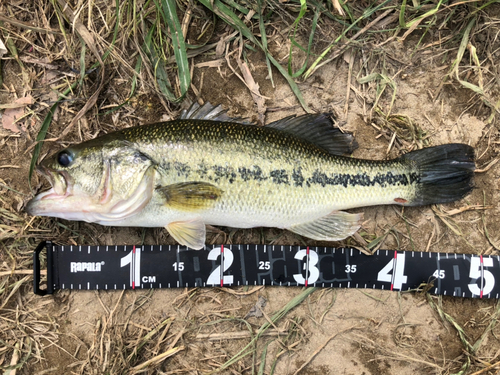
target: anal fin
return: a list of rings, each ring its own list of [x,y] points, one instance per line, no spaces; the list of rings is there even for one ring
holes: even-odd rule
[[[199,250],[203,248],[205,244],[206,232],[206,228],[205,223],[201,220],[196,220],[182,221],[178,221],[170,223],[165,227],[171,236],[180,244],[188,247],[195,250]]]
[[[292,226],[287,229],[293,232],[315,240],[332,241],[339,241],[355,233],[361,227],[362,214],[353,214],[341,211],[334,211],[328,215],[313,221]]]

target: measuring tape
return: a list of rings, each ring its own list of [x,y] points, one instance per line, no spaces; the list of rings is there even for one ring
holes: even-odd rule
[[[500,288],[496,286],[495,280],[500,278],[500,257],[457,254],[379,250],[370,257],[353,248],[306,247],[298,246],[244,245],[213,245],[197,251],[170,245],[116,246],[59,246],[48,241],[40,243],[34,253],[34,292],[40,295],[51,294],[60,289],[85,290],[107,290],[262,285],[378,289],[399,291],[418,290],[438,295],[479,298],[499,298]],[[47,289],[40,289],[40,253],[44,248],[47,252]]]

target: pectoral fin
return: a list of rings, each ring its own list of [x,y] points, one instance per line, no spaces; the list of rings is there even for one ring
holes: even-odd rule
[[[334,241],[342,240],[356,232],[360,228],[362,218],[362,214],[352,214],[341,211],[335,211],[330,214],[313,221],[292,226],[287,229],[293,232],[315,240]]]
[[[192,220],[190,221],[181,221],[173,222],[169,224],[165,227],[171,236],[180,244],[196,250],[199,250],[203,248],[205,244],[206,232],[206,228],[204,222],[200,220]]]
[[[173,208],[188,211],[193,211],[211,208],[222,195],[223,191],[217,187],[211,184],[203,182],[186,182],[184,183],[179,183],[157,188],[164,195],[166,202],[166,204]]]

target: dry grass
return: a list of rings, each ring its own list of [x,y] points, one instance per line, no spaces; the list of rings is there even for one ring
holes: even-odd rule
[[[331,370],[313,366],[315,359],[335,345],[349,342],[371,373],[382,373],[382,364],[402,362],[423,373],[456,374],[493,374],[498,371],[500,350],[497,322],[500,309],[490,302],[458,302],[415,297],[413,308],[430,307],[436,312],[432,323],[451,332],[438,349],[418,334],[418,326],[404,322],[405,313],[385,343],[360,333],[381,334],[384,322],[361,319],[355,324],[335,310],[336,294],[293,291],[276,304],[277,288],[226,291],[222,289],[148,293],[61,293],[42,299],[31,294],[31,252],[42,238],[68,244],[97,244],[114,241],[164,243],[170,241],[162,231],[116,230],[87,224],[28,217],[21,209],[31,195],[28,181],[36,191],[42,184],[35,175],[30,179],[36,159],[63,145],[79,142],[118,128],[174,117],[184,99],[222,103],[239,114],[263,121],[264,115],[289,108],[332,111],[333,104],[319,108],[307,95],[311,88],[327,94],[331,83],[314,78],[328,66],[347,64],[349,70],[341,118],[347,120],[353,100],[363,109],[357,115],[377,130],[371,141],[385,138],[386,157],[429,145],[444,122],[426,125],[400,112],[396,107],[406,99],[399,96],[406,78],[420,68],[439,77],[427,94],[442,117],[446,100],[457,96],[462,113],[484,118],[487,127],[477,149],[487,182],[478,187],[492,200],[498,160],[498,118],[500,114],[500,5],[495,1],[403,1],[348,1],[284,1],[226,2],[202,0],[195,2],[166,0],[150,1],[10,1],[0,2],[0,37],[8,51],[0,61],[0,108],[3,126],[0,131],[0,365],[4,374],[195,374],[220,372],[230,374],[279,374],[287,363],[291,373],[312,374]],[[499,223],[493,213],[496,202],[484,199],[479,211],[467,202],[463,211],[450,213],[437,206],[426,213],[432,233],[422,236],[422,249],[457,248],[497,255]],[[398,211],[399,226],[369,226],[355,244],[374,252],[379,246],[412,249],[420,227]],[[212,232],[212,241],[294,243],[301,240],[274,230],[227,232]],[[246,317],[257,295],[264,295],[271,305],[262,318]],[[471,235],[470,220],[480,228],[478,236],[490,245],[481,248]],[[273,87],[289,86],[287,100],[275,101]],[[337,313],[343,325],[331,333],[323,331]],[[368,295],[364,303],[384,306],[388,299]],[[215,92],[216,82],[233,79],[221,92]],[[7,124],[7,115],[20,108],[20,115]],[[242,105],[237,92],[245,92],[250,104]],[[92,326],[85,323],[86,314],[91,316]],[[30,105],[17,100],[28,97]],[[464,315],[477,317],[466,322]]]

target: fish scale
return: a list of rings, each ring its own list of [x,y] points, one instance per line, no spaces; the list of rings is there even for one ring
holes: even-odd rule
[[[296,223],[297,217],[309,211],[317,212],[319,208],[326,212],[361,205],[391,203],[396,196],[410,201],[415,191],[415,186],[394,183],[384,187],[380,184],[355,186],[347,183],[344,187],[341,182],[326,184],[316,175],[321,174],[330,179],[340,176],[358,176],[362,174],[373,180],[377,175],[386,180],[387,172],[405,176],[417,171],[407,162],[378,163],[368,160],[359,160],[331,155],[312,144],[308,144],[293,136],[280,132],[247,125],[178,120],[173,122],[154,125],[154,129],[131,128],[124,131],[125,140],[136,143],[141,150],[148,150],[147,156],[162,166],[161,174],[158,179],[158,184],[163,186],[181,182],[200,181],[215,184],[225,192],[220,201],[212,210],[225,216],[239,208],[239,212],[245,215],[257,214],[261,217],[271,210],[276,213],[270,217],[273,221],[279,215],[289,215],[288,224]],[[158,141],[152,143],[143,141],[154,135],[158,136]],[[293,176],[298,174],[304,182],[299,184]],[[163,165],[168,159],[168,169]],[[184,167],[173,167],[176,163]],[[184,147],[175,147],[181,143]]]

